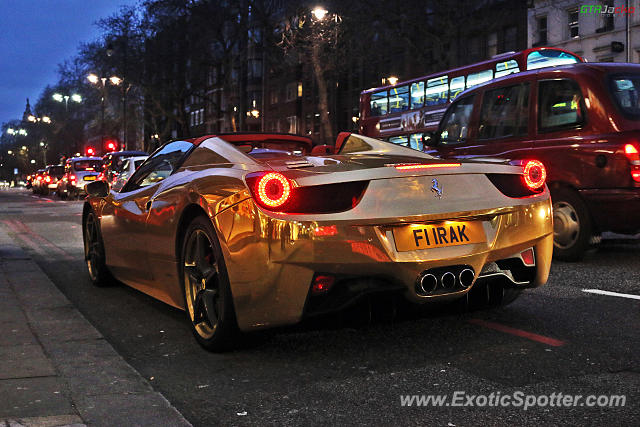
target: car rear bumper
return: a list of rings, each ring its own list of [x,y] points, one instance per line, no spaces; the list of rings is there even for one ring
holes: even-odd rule
[[[273,218],[257,209],[251,200],[247,200],[219,214],[215,220],[219,230],[239,327],[246,330],[296,323],[307,315],[327,309],[342,308],[353,295],[389,291],[401,292],[408,300],[416,303],[459,298],[469,291],[472,286],[424,295],[416,291],[416,282],[427,270],[470,267],[474,272],[474,281],[482,275],[507,274],[491,267],[529,248],[533,248],[536,262],[533,274],[526,282],[512,280],[514,286],[535,287],[547,282],[553,247],[553,234],[550,199],[543,201],[480,213],[468,220],[481,222],[486,236],[486,242],[398,252],[395,242],[393,228],[403,224],[362,225],[349,221],[320,222],[316,221],[289,221]],[[329,292],[341,292],[330,305],[318,305],[311,292],[312,281],[319,275],[335,277],[335,283]],[[436,221],[445,221],[453,215]]]
[[[634,189],[590,189],[580,190],[580,194],[585,200],[590,211],[596,227],[600,231],[611,231],[621,233],[634,234],[640,231],[640,188]]]

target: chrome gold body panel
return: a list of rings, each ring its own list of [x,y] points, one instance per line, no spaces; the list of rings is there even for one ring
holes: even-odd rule
[[[106,253],[106,264],[117,279],[171,305],[184,309],[184,298],[178,275],[182,233],[189,218],[198,214],[207,215],[212,221],[223,253],[239,329],[246,330],[296,323],[304,316],[314,275],[318,273],[384,281],[393,285],[414,303],[461,297],[470,287],[441,295],[418,295],[414,289],[417,277],[427,269],[460,264],[471,266],[477,278],[485,265],[534,247],[536,277],[527,286],[539,286],[547,282],[553,246],[551,203],[548,190],[536,195],[519,199],[506,197],[486,177],[487,173],[521,173],[519,167],[487,162],[464,162],[457,168],[420,171],[400,171],[387,165],[411,161],[434,161],[430,156],[409,149],[302,158],[314,167],[288,171],[294,184],[302,186],[365,180],[370,183],[355,208],[343,212],[324,214],[288,214],[266,211],[254,202],[244,180],[247,173],[264,170],[287,171],[286,161],[258,162],[218,138],[203,141],[169,178],[129,193],[112,192],[105,198],[91,198],[85,208],[97,211]],[[481,224],[486,240],[479,243],[403,251],[397,251],[393,233],[394,228],[412,224],[431,224],[446,221],[467,221]],[[206,150],[215,152],[225,161],[203,164],[196,159],[212,157]],[[431,190],[435,178],[443,193],[438,198]]]

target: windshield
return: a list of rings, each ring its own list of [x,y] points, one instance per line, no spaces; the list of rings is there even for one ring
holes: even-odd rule
[[[417,150],[399,145],[392,142],[388,142],[360,135],[352,134],[345,141],[341,147],[338,154],[384,154],[393,155],[416,156],[428,158],[432,158],[434,157]]]
[[[300,155],[302,155],[302,150],[295,150],[291,151],[279,149],[274,149],[256,148],[247,153],[251,157],[255,159],[267,159]]]
[[[237,141],[229,142],[238,149],[246,153],[250,156],[258,158],[271,157],[286,155],[304,154],[308,154],[310,144],[291,140],[268,139],[263,141],[253,141],[249,140],[245,141]]]
[[[102,170],[102,162],[98,160],[83,160],[74,162],[74,171],[94,171],[98,172]]]
[[[640,74],[632,74],[634,75],[616,76],[611,77],[611,92],[616,103],[625,115],[636,119],[640,118]]]

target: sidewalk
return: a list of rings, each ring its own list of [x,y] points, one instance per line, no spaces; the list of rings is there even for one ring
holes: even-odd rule
[[[38,426],[47,427],[70,425],[123,426],[190,425],[182,416],[161,394],[154,391],[147,381],[122,359],[98,331],[83,317],[34,262],[11,238],[0,226],[0,427]]]

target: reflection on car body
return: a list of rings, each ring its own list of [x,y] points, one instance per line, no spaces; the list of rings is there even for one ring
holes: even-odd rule
[[[340,134],[335,154],[312,155],[310,138],[284,134],[223,134],[167,143],[148,158],[118,192],[100,181],[87,185],[89,196],[83,211],[83,231],[87,264],[92,282],[103,286],[113,277],[167,303],[186,310],[194,335],[201,345],[214,351],[230,347],[235,333],[295,323],[307,317],[338,310],[371,293],[399,293],[414,303],[467,299],[471,289],[486,290],[497,302],[508,303],[524,288],[540,286],[547,281],[552,250],[551,208],[543,164],[524,165],[481,161],[444,162],[424,153],[359,135]],[[434,178],[438,180],[441,198],[431,192]],[[431,245],[424,246],[428,235]]]

